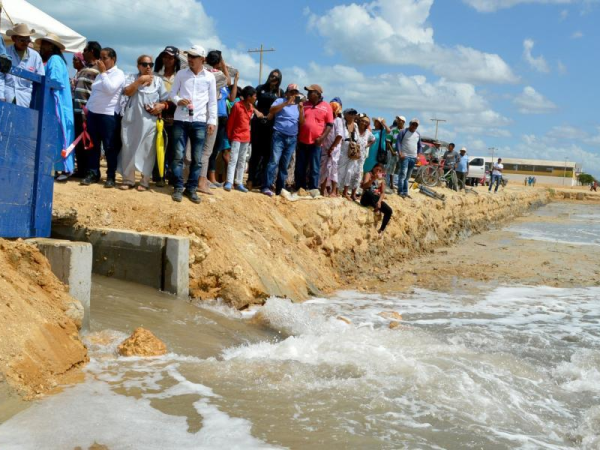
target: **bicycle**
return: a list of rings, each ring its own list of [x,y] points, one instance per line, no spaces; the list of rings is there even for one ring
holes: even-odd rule
[[[439,172],[437,166],[438,165],[428,164],[427,165],[423,165],[418,168],[415,174],[415,182],[422,184],[429,187],[433,187],[438,184],[439,176]]]

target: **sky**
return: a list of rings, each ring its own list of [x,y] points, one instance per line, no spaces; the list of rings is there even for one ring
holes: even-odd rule
[[[445,119],[439,126],[438,138],[467,148],[470,155],[490,156],[492,146],[496,156],[576,161],[584,171],[600,178],[600,118],[597,112],[600,94],[596,81],[600,70],[600,29],[600,0],[376,0],[356,3],[332,0],[295,1],[291,0],[222,1],[173,0],[157,2],[150,0],[59,0],[29,0],[33,4],[81,34],[117,50],[119,67],[132,73],[137,56],[146,53],[156,55],[168,44],[184,49],[194,43],[222,51],[227,62],[241,71],[241,84],[258,84],[258,55],[246,52],[263,44],[277,51],[265,54],[264,78],[270,69],[279,68],[283,73],[283,84],[321,84],[326,99],[341,97],[344,108],[353,107],[374,117],[383,116],[390,125],[395,115],[421,119],[420,132],[427,137],[435,134],[434,118]]]

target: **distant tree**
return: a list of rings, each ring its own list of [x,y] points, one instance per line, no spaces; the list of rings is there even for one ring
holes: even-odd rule
[[[582,173],[578,176],[578,180],[581,185],[588,185],[592,184],[595,180],[595,179],[592,175],[584,173]]]

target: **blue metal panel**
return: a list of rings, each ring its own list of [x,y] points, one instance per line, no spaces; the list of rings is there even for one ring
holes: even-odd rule
[[[11,74],[34,81],[34,94],[31,109],[0,102],[0,237],[49,237],[52,211],[53,183],[52,171],[54,163],[60,156],[56,144],[60,135],[60,129],[56,116],[54,102],[50,88],[44,77],[25,71],[13,68]]]

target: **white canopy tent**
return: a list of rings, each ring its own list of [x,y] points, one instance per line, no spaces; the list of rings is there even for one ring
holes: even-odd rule
[[[86,43],[86,38],[77,33],[68,27],[32,5],[24,0],[0,0],[2,11],[0,17],[0,32],[5,41],[8,45],[12,43],[11,39],[6,37],[6,31],[18,23],[26,23],[30,29],[34,29],[36,33],[32,40],[42,37],[48,32],[58,35],[66,48],[66,52],[78,52],[82,51]]]

